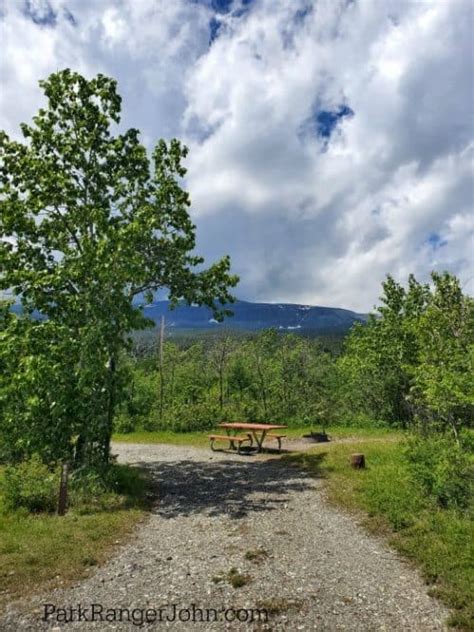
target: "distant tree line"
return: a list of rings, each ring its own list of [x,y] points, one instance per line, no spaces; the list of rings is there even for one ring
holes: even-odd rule
[[[128,356],[125,362],[130,375],[117,421],[116,428],[122,431],[137,429],[151,430],[155,429],[192,430],[212,428],[217,421],[226,419],[264,421],[272,420],[291,421],[301,424],[324,423],[334,416],[335,407],[332,399],[335,364],[332,355],[323,349],[318,341],[291,334],[283,335],[272,329],[244,338],[227,334],[209,341],[199,340],[191,344],[169,341],[164,343],[162,367],[158,360],[158,347],[150,347],[149,352],[136,357]]]

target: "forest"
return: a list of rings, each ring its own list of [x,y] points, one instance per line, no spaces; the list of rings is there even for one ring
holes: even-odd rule
[[[373,424],[408,428],[417,423],[430,427],[448,429],[457,438],[461,427],[467,424],[470,415],[469,382],[461,383],[469,374],[469,332],[472,307],[468,298],[462,296],[458,281],[452,276],[434,274],[434,292],[411,277],[406,290],[389,277],[383,284],[382,304],[366,325],[357,325],[345,339],[312,338],[271,329],[252,335],[229,331],[219,335],[168,339],[165,333],[161,344],[159,329],[145,340],[138,340],[124,359],[124,370],[129,373],[115,428],[120,431],[169,429],[179,431],[209,429],[219,420],[234,419],[283,422],[298,426],[356,425]],[[445,360],[441,368],[441,335],[446,346],[450,330],[452,362],[449,375]],[[441,371],[445,391],[434,394],[431,389],[439,381]],[[449,398],[453,404],[442,413],[439,406],[445,405]],[[455,392],[459,399],[454,403]]]

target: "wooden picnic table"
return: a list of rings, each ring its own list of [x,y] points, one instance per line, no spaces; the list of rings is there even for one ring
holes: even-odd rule
[[[257,451],[261,452],[263,442],[268,431],[288,428],[286,425],[237,422],[226,422],[218,424],[219,427],[226,429],[227,435],[232,438],[232,431],[235,435],[239,431],[243,431],[253,436],[257,444]]]

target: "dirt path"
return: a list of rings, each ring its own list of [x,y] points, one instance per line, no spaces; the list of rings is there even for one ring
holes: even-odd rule
[[[2,631],[57,629],[85,630],[241,630],[294,631],[298,630],[399,631],[429,631],[444,630],[445,609],[427,595],[425,586],[417,574],[381,541],[368,535],[349,517],[325,503],[320,482],[270,457],[240,456],[181,446],[122,444],[114,447],[121,461],[135,463],[148,468],[156,484],[159,500],[152,514],[138,529],[131,541],[120,549],[108,563],[78,585],[10,607],[0,625]],[[134,622],[59,623],[53,619],[47,624],[41,622],[44,603],[54,604],[59,608],[103,606],[102,614],[117,619],[119,609],[136,609]],[[157,621],[137,627],[146,608],[160,610],[147,616]],[[200,623],[201,616],[212,620],[216,615],[219,621]],[[269,614],[266,624],[264,614],[251,609],[267,610]],[[175,615],[175,606],[178,621],[166,621]],[[233,588],[231,581],[245,585]]]

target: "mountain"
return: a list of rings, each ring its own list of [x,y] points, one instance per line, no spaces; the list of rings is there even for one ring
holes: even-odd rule
[[[211,329],[228,328],[252,331],[270,328],[274,328],[284,331],[328,333],[337,332],[342,333],[348,331],[355,322],[365,322],[367,316],[346,309],[281,303],[258,303],[239,301],[227,307],[234,313],[233,317],[227,317],[223,323],[216,322],[210,310],[205,307],[181,305],[174,310],[170,310],[168,301],[159,301],[146,305],[142,305],[144,315],[158,324],[164,315],[166,327],[180,329]]]
[[[144,315],[158,325],[164,315],[167,328],[177,330],[218,330],[223,328],[255,331],[271,328],[275,328],[281,331],[318,334],[346,333],[355,322],[365,322],[368,317],[364,314],[357,313],[346,309],[281,303],[256,303],[244,301],[239,301],[226,307],[233,312],[233,316],[226,318],[223,323],[219,323],[213,318],[212,311],[206,307],[181,305],[171,311],[168,301],[159,301],[148,304],[136,304],[143,309]],[[22,310],[19,304],[11,305],[12,311],[19,314]],[[38,312],[33,312],[33,318],[41,318]]]

